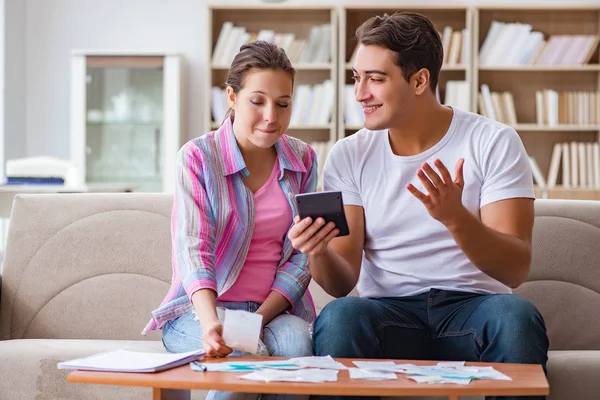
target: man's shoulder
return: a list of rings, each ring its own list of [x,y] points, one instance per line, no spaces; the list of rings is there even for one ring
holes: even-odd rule
[[[366,150],[380,138],[380,135],[385,135],[385,131],[373,131],[366,128],[363,128],[348,136],[338,140],[333,147],[337,151],[343,150],[348,153],[357,153],[364,154]]]
[[[455,112],[458,119],[458,128],[461,132],[470,134],[476,137],[481,137],[482,134],[487,135],[483,138],[490,138],[490,136],[516,133],[514,129],[507,125],[490,118],[475,113],[456,109]]]

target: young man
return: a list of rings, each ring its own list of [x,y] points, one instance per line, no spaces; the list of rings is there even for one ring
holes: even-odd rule
[[[309,255],[309,265],[313,278],[330,294],[338,298],[325,307],[315,323],[313,338],[315,353],[334,357],[457,360],[547,364],[548,341],[543,318],[531,303],[510,292],[525,281],[530,268],[534,194],[531,171],[526,153],[518,134],[509,127],[475,114],[441,105],[434,96],[444,55],[439,35],[429,20],[419,14],[399,13],[369,19],[355,31],[359,47],[353,70],[356,99],[364,108],[365,128],[336,144],[331,151],[324,172],[323,190],[342,191],[350,232],[349,236],[331,239],[336,230],[332,223],[324,226],[322,219],[296,221],[289,235],[294,247]],[[361,297],[345,297],[356,286]]]

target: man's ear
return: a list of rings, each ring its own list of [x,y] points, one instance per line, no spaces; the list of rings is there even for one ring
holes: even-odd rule
[[[425,91],[429,89],[430,77],[430,73],[428,69],[423,68],[413,74],[412,78],[414,85],[415,94],[420,95],[424,93]]]
[[[236,94],[235,94],[233,89],[231,86],[227,86],[226,90],[229,107],[232,109],[235,109],[236,99]]]

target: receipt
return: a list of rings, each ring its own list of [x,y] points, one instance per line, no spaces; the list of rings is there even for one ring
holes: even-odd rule
[[[226,309],[223,327],[223,338],[227,346],[232,348],[254,354],[258,353],[258,347],[260,335],[262,327],[262,315],[254,313],[238,310],[234,310]]]

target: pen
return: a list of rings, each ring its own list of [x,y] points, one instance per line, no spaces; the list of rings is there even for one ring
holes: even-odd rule
[[[199,369],[202,371],[206,371],[207,369],[208,368],[204,365],[196,361],[191,362]]]

